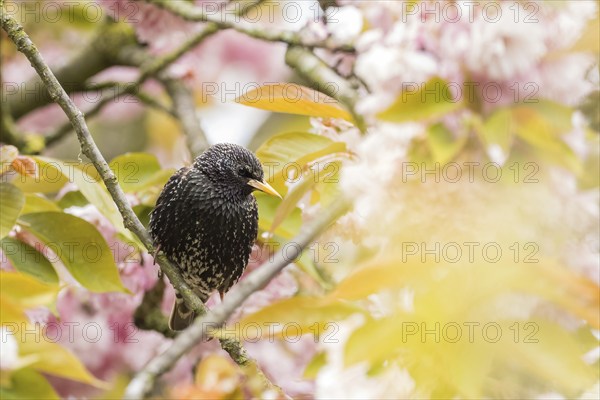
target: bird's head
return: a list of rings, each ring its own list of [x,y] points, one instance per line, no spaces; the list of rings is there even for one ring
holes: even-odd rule
[[[264,180],[264,173],[260,162],[256,156],[250,151],[241,146],[228,143],[220,143],[212,146],[195,159],[194,167],[199,169],[216,185],[233,194],[248,195],[255,190],[259,190],[271,195],[281,198],[280,194]]]

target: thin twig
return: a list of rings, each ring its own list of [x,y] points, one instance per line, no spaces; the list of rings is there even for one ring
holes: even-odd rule
[[[120,85],[108,95],[102,97],[95,106],[86,112],[86,117],[89,118],[98,114],[107,104],[124,95],[136,95],[139,91],[140,86],[149,78],[157,75],[191,49],[219,30],[214,25],[207,25],[202,31],[197,33],[182,45],[172,52],[160,58],[152,58],[146,52],[140,51],[137,52],[135,58],[141,69],[141,73],[136,81]],[[59,141],[72,130],[72,124],[69,122],[60,127],[45,138],[45,142],[46,146],[51,146]]]
[[[129,58],[118,57],[120,53],[127,52],[133,47],[137,46],[133,29],[129,25],[117,23],[107,18],[101,25],[92,39],[82,47],[80,51],[65,65],[57,69],[55,73],[62,87],[69,93],[81,92],[86,81],[98,73],[114,65],[128,65]],[[14,93],[8,93],[5,100],[10,106],[12,116],[16,120],[36,109],[44,106],[52,102],[45,90],[41,79],[36,76],[22,84],[21,90]],[[24,90],[27,94],[23,95]]]
[[[179,358],[200,341],[208,337],[211,330],[220,327],[239,306],[253,293],[262,288],[287,265],[298,257],[305,248],[313,242],[315,238],[349,209],[347,201],[341,199],[332,203],[331,208],[324,211],[316,221],[290,242],[295,246],[285,246],[289,250],[284,254],[281,250],[276,254],[273,261],[252,272],[229,292],[222,303],[194,321],[192,325],[179,335],[168,349],[150,361],[143,370],[139,372],[129,384],[124,397],[128,399],[141,399],[152,390],[156,378],[171,368]],[[289,249],[294,249],[290,253]]]
[[[153,95],[143,91],[137,91],[134,95],[143,103],[150,107],[154,108],[167,114],[175,118],[178,118],[178,113],[175,109],[170,107],[155,99]],[[203,131],[202,134],[203,136]]]
[[[182,296],[189,307],[201,314],[206,313],[207,309],[203,303],[193,292],[185,282],[174,265],[170,263],[164,255],[156,254],[151,238],[133,211],[113,172],[100,152],[92,137],[82,113],[72,101],[46,63],[37,49],[19,23],[6,13],[2,12],[0,16],[1,25],[20,52],[26,56],[46,87],[52,100],[60,106],[68,117],[74,128],[81,146],[81,152],[91,160],[103,181],[123,218],[124,226],[135,234],[150,253],[154,253],[161,269]],[[225,349],[239,365],[257,364],[256,362],[248,357],[238,341],[228,341]],[[276,388],[263,374],[265,385]]]
[[[196,111],[194,99],[192,91],[180,80],[168,78],[169,79],[160,79],[172,100],[175,117],[180,123],[183,131],[187,139],[189,150],[194,158],[200,154],[210,146],[203,131]]]
[[[176,118],[176,115],[174,111],[166,105],[157,100],[150,94],[140,90],[136,90],[129,94],[136,97],[145,104],[151,107],[159,110]],[[114,91],[120,87],[125,88],[134,83],[130,82],[108,81],[102,81],[104,82],[92,83],[85,83],[83,90],[86,91],[93,91],[110,90]],[[101,95],[102,98],[109,96]]]
[[[27,143],[22,134],[18,129],[10,113],[9,108],[9,104],[7,103],[1,107],[0,114],[0,143],[12,145],[16,147],[22,152],[26,147]]]
[[[331,51],[348,52],[355,52],[355,48],[351,45],[340,45],[336,43],[330,38],[323,40],[309,41],[301,37],[298,32],[283,30],[276,30],[263,27],[250,27],[250,24],[242,24],[226,21],[226,14],[222,14],[217,16],[208,15],[204,10],[187,2],[166,0],[145,0],[149,3],[164,9],[188,21],[212,23],[220,29],[231,29],[257,39],[274,42],[280,42],[295,46],[300,46],[311,49],[318,48],[326,49]]]

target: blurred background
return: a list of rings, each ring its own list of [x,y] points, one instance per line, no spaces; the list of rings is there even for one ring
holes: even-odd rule
[[[252,273],[344,198],[353,206],[261,291],[257,291],[230,317],[225,332],[237,338],[256,362],[241,367],[214,341],[199,343],[154,383],[151,398],[511,398],[599,398],[600,258],[600,98],[599,83],[600,25],[598,1],[368,1],[336,0],[4,1],[1,12],[20,23],[77,106],[82,110],[97,146],[113,169],[136,215],[145,223],[167,178],[212,144],[233,141],[255,151],[271,184],[285,197],[282,201],[257,194],[261,229],[247,268]],[[132,378],[152,359],[172,345],[174,334],[165,325],[175,295],[140,241],[126,228],[103,183],[85,156],[64,112],[51,99],[28,61],[3,30],[1,38],[2,125],[0,135],[2,307],[0,392],[3,398],[121,398]],[[213,296],[206,305],[214,308],[220,301]]]

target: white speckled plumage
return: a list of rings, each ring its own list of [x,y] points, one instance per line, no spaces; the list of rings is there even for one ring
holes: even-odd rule
[[[263,171],[259,161],[250,151],[234,144],[218,144],[210,148],[197,158],[192,166],[180,169],[168,181],[158,199],[150,221],[150,231],[155,243],[166,256],[179,267],[185,281],[204,302],[213,290],[225,293],[240,277],[247,264],[250,253],[258,232],[258,212],[256,200],[251,193],[255,189],[247,184],[250,179],[262,181]],[[179,301],[183,321],[173,328],[180,329],[193,320],[193,314]]]

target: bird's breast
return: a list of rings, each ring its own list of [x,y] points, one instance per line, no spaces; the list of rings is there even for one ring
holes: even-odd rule
[[[151,221],[153,236],[167,256],[179,265],[186,280],[192,287],[199,288],[204,292],[215,289],[226,290],[240,277],[246,265],[258,231],[258,212],[256,200],[252,195],[235,197],[230,195],[225,195],[200,175],[190,174],[177,176],[174,181],[168,183],[160,197]]]

